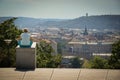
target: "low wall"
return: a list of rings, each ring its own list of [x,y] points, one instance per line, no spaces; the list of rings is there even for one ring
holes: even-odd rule
[[[18,46],[17,45],[16,52],[16,69],[35,69],[36,67],[36,43],[34,42],[31,47],[32,48],[21,48]]]
[[[22,70],[17,70],[14,68],[0,68],[0,80],[120,80],[120,70],[110,69],[75,69],[71,68],[71,69],[66,68],[68,69],[62,68],[37,68],[34,70],[26,70],[22,71],[24,70],[20,71]]]

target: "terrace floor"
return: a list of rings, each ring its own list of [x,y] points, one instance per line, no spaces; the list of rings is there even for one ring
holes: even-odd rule
[[[0,80],[120,80],[120,70],[104,69],[77,69],[69,68],[71,69],[61,68],[37,68],[34,70],[16,70],[16,68],[0,68]]]

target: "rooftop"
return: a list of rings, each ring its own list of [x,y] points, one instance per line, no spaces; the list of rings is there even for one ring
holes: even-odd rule
[[[119,80],[120,78],[120,70],[104,69],[74,69],[70,68],[72,69],[60,68],[37,68],[34,70],[16,70],[16,68],[0,68],[0,80]]]
[[[80,44],[78,45],[83,44],[81,45],[85,44],[92,45],[96,45],[100,43],[97,42],[84,42],[86,41],[82,42],[83,41],[79,42],[75,41],[77,42],[72,41],[74,42],[70,41],[72,42],[68,42],[68,44]],[[105,45],[110,45],[114,43],[112,42],[103,42],[100,44]]]

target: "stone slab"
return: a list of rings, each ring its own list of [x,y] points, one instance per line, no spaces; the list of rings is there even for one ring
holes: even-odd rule
[[[120,70],[110,70],[108,71],[107,80],[120,80]]]
[[[36,52],[35,48],[16,48],[16,68],[19,69],[35,69],[36,67]]]
[[[26,72],[21,71],[17,71],[13,68],[0,68],[0,80],[22,80],[25,73]]]
[[[104,69],[81,69],[80,75],[79,76],[79,80],[105,80],[106,79],[107,73],[108,70]]]
[[[50,79],[53,69],[49,69],[45,68],[47,69],[41,68],[37,69],[34,70],[36,71],[27,71],[23,80],[50,80]]]
[[[77,79],[79,75],[80,69],[54,69],[54,71],[50,80],[77,80]]]

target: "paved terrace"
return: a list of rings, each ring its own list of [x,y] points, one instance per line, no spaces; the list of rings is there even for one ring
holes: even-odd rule
[[[38,68],[34,70],[17,70],[14,68],[0,68],[0,80],[120,80],[120,70],[103,69],[74,69],[70,68],[72,69],[56,68]]]

